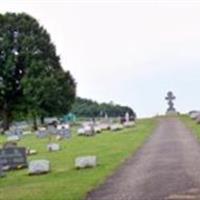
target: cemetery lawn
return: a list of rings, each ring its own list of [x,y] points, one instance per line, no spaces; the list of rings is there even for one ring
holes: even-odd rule
[[[0,200],[80,200],[84,199],[87,193],[105,181],[106,177],[110,175],[130,156],[137,151],[152,133],[156,125],[156,119],[144,119],[138,121],[136,127],[124,129],[122,131],[114,132],[106,131],[93,137],[84,137],[76,136],[75,130],[73,130],[73,138],[69,140],[58,141],[60,142],[62,150],[58,152],[47,152],[46,147],[48,140],[47,138],[38,139],[33,135],[26,136],[20,141],[18,146],[24,146],[29,147],[38,151],[37,155],[29,156],[28,160],[41,159],[46,159],[50,160],[52,169],[51,173],[45,175],[33,176],[27,176],[27,169],[8,172],[6,177],[0,179]],[[95,168],[91,169],[78,170],[74,169],[74,159],[78,156],[83,156],[86,155],[96,155],[99,161],[100,165]],[[4,136],[0,136],[0,145],[5,140]]]
[[[189,116],[185,115],[181,115],[183,116],[180,116],[180,118],[191,131],[195,136],[198,140],[200,143],[200,125],[196,123],[196,120],[192,120]]]

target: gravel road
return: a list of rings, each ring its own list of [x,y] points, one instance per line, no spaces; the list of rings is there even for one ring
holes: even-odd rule
[[[117,171],[114,175],[107,179],[107,181],[98,188],[88,194],[87,200],[196,200],[200,200],[200,146],[194,137],[181,121],[176,118],[168,118],[164,119],[161,119],[159,125],[150,139],[143,147]]]

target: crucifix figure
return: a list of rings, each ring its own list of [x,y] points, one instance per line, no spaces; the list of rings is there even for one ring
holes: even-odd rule
[[[176,112],[176,109],[175,111],[173,100],[177,99],[176,98],[173,94],[174,93],[170,91],[167,93],[167,97],[164,98],[168,101],[169,109],[168,107],[167,112]]]

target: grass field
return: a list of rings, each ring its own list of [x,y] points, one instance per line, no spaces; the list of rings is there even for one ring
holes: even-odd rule
[[[19,146],[25,146],[38,150],[38,155],[30,156],[28,160],[39,159],[47,159],[51,161],[52,170],[50,174],[37,176],[27,176],[27,169],[8,172],[5,178],[0,179],[0,200],[79,200],[83,199],[89,191],[103,182],[107,176],[111,175],[120,165],[127,158],[141,146],[150,135],[155,127],[156,123],[156,119],[147,119],[138,121],[137,126],[133,128],[129,128],[118,132],[105,132],[94,137],[79,137],[74,134],[72,139],[66,140],[60,142],[62,150],[58,152],[47,152],[46,147],[48,140],[46,139],[37,139],[32,135],[27,136],[19,142]],[[97,155],[100,165],[97,167],[92,169],[78,170],[74,169],[74,158],[82,155]],[[1,145],[5,139],[2,135],[0,138]]]
[[[181,117],[180,115],[180,118],[192,132],[197,138],[200,143],[200,125],[196,123],[196,121],[191,119],[190,117],[186,115],[182,115]]]

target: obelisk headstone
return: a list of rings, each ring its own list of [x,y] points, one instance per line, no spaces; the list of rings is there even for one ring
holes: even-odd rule
[[[166,101],[167,99],[169,107],[168,108],[166,112],[167,115],[177,115],[176,109],[174,107],[173,99],[174,101],[176,98],[173,93],[174,92],[169,91],[167,94],[167,96],[165,98]]]

